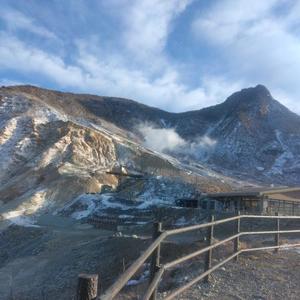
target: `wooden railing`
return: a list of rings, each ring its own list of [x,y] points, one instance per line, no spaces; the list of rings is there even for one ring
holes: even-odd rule
[[[97,299],[104,300],[113,300],[136,272],[140,269],[147,259],[151,257],[150,278],[148,287],[143,296],[143,300],[156,300],[158,286],[165,272],[166,271],[201,254],[206,253],[204,268],[204,272],[184,285],[170,292],[164,299],[169,300],[180,294],[202,279],[208,280],[211,273],[233,259],[237,260],[239,255],[250,251],[271,250],[277,251],[281,248],[299,247],[300,243],[280,245],[280,234],[285,234],[300,233],[300,229],[286,230],[280,230],[280,219],[296,219],[300,220],[300,216],[286,216],[246,215],[239,215],[215,221],[213,215],[210,222],[203,224],[194,225],[176,229],[167,230],[163,231],[161,223],[155,223],[152,243],[141,255],[102,295],[99,295]],[[163,241],[168,237],[200,229],[209,229],[207,235],[207,246],[194,252],[165,264],[160,264],[160,248]],[[269,234],[274,235],[274,245],[270,246],[253,248],[240,249],[240,237],[252,235],[264,235]],[[241,221],[244,219],[276,219],[276,226],[275,230],[269,231],[241,231]],[[212,250],[231,241],[234,241],[234,253],[212,267]],[[214,238],[214,227],[218,225],[234,221],[236,222],[235,229],[235,233],[231,236],[217,242],[213,242]],[[78,298],[79,300],[90,298]]]

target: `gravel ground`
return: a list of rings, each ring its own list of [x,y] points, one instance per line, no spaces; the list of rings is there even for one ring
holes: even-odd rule
[[[54,218],[56,223],[45,227],[28,227],[11,226],[5,231],[0,233],[0,300],[73,300],[76,292],[78,273],[94,273],[99,274],[101,283],[99,289],[100,291],[108,287],[123,270],[123,264],[125,268],[139,255],[141,250],[147,247],[147,241],[129,237],[114,237],[110,232],[94,229],[85,224],[71,224],[70,226],[58,218]]]
[[[118,277],[140,254],[149,244],[150,240],[133,236],[116,236],[113,232],[96,229],[89,225],[63,218],[51,216],[42,220],[39,227],[28,227],[12,226],[0,232],[0,300],[63,300],[74,299],[78,274],[83,272],[100,274],[100,293],[115,281]],[[264,252],[241,255],[238,263],[232,262],[213,273],[210,284],[198,283],[176,300],[220,299],[300,299],[300,249],[295,250],[283,250],[277,254],[270,252]],[[170,291],[189,281],[203,271],[203,256],[199,256],[166,273],[160,285],[160,299],[162,299],[165,291]],[[166,263],[202,248],[207,243],[201,240],[204,235],[200,232],[191,236],[179,237],[166,241],[161,247],[161,262]],[[146,272],[149,265],[145,265],[131,280],[137,280],[138,284],[129,285],[125,287],[117,299],[140,300],[148,284]],[[232,242],[213,250],[213,264],[232,253],[233,247]],[[247,246],[272,245],[274,238],[260,240],[256,238],[242,241],[241,246]],[[282,243],[292,242],[297,244],[300,240],[282,241]]]
[[[209,284],[201,283],[197,284],[175,299],[180,300],[213,299],[231,300],[236,299],[269,299],[300,299],[300,250],[292,249],[294,250],[283,250],[276,254],[272,252],[264,252],[249,254],[245,254],[240,257],[238,263],[230,262],[220,269],[213,273]],[[189,281],[195,274],[188,273],[185,279]],[[164,293],[158,298],[163,300]]]

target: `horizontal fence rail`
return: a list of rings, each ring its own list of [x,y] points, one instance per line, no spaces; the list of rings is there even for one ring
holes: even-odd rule
[[[252,251],[271,250],[277,251],[282,248],[300,247],[300,243],[283,245],[279,245],[279,234],[288,234],[300,233],[300,229],[286,230],[280,230],[280,220],[287,219],[300,220],[300,216],[281,216],[277,215],[273,216],[263,215],[238,215],[233,217],[212,221],[207,223],[189,226],[181,228],[162,231],[160,225],[155,225],[156,230],[153,236],[153,241],[150,245],[130,267],[97,299],[104,300],[112,300],[121,291],[136,272],[140,269],[147,259],[152,258],[150,281],[148,286],[142,299],[146,300],[150,299],[155,300],[158,286],[165,272],[166,271],[203,253],[210,252],[206,259],[206,270],[198,276],[187,283],[168,294],[165,299],[169,300],[180,294],[202,279],[208,279],[210,274],[228,262],[234,259],[236,260],[240,254]],[[228,223],[236,220],[236,234],[217,242],[212,242],[213,238],[213,229],[210,230],[209,242],[208,246],[189,254],[164,264],[159,264],[160,248],[161,244],[168,237],[183,233],[190,232],[195,230],[212,228],[217,225]],[[239,244],[239,238],[243,236],[258,235],[266,235],[269,234],[274,234],[275,246],[258,247],[254,248],[240,249]],[[277,220],[276,226],[276,230],[260,231],[240,231],[240,224],[242,219],[273,219]],[[234,253],[222,261],[211,267],[211,261],[212,259],[211,250],[234,240]]]

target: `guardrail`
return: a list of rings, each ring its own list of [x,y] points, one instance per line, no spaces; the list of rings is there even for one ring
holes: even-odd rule
[[[110,300],[114,299],[132,277],[144,263],[147,259],[151,257],[150,278],[148,287],[142,299],[145,300],[156,300],[157,296],[157,290],[159,283],[163,276],[164,272],[201,254],[206,253],[205,262],[205,269],[203,273],[182,286],[172,291],[164,299],[169,300],[180,294],[202,279],[209,280],[209,275],[214,271],[233,259],[238,260],[238,256],[243,253],[251,251],[269,250],[273,249],[277,252],[280,248],[299,247],[300,243],[284,245],[280,245],[280,234],[295,233],[300,233],[300,229],[288,230],[280,230],[280,219],[296,219],[300,220],[300,216],[281,216],[277,215],[273,216],[259,215],[239,215],[232,217],[215,221],[213,215],[210,222],[203,224],[194,225],[176,229],[166,230],[162,230],[162,223],[155,223],[152,243],[128,269],[97,299],[104,300]],[[206,228],[209,229],[207,235],[208,246],[182,257],[165,264],[160,264],[160,251],[161,243],[168,237],[183,233]],[[241,220],[246,219],[276,219],[276,229],[272,231],[254,231],[240,232]],[[250,235],[263,235],[266,234],[274,234],[274,246],[240,249],[240,237]],[[212,250],[217,247],[229,242],[234,241],[234,253],[214,266],[212,266]],[[235,234],[220,241],[213,242],[215,226],[236,221]],[[96,299],[94,298],[78,298],[79,300],[84,299]]]

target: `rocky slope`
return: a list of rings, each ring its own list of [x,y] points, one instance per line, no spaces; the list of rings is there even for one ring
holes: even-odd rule
[[[17,219],[21,216],[43,210],[56,211],[75,199],[85,199],[85,193],[97,193],[107,186],[112,190],[118,188],[118,193],[123,189],[122,197],[138,200],[143,200],[148,193],[154,199],[162,198],[174,201],[176,194],[168,198],[165,181],[170,187],[170,180],[162,180],[161,176],[176,178],[173,182],[173,191],[178,190],[178,179],[189,184],[188,194],[193,193],[195,186],[201,191],[226,190],[249,184],[238,180],[249,179],[266,183],[285,184],[289,185],[298,184],[300,177],[300,117],[290,111],[274,99],[264,86],[259,85],[254,88],[248,88],[234,94],[221,104],[197,111],[176,114],[149,107],[130,100],[59,92],[28,86],[4,87],[0,88],[0,151],[1,155],[0,168],[0,213],[4,214],[4,219]],[[154,137],[163,133],[177,139],[180,143],[162,153],[142,146],[146,138],[140,126],[146,126],[156,129]],[[138,172],[146,178],[142,183],[135,184],[118,176],[118,172],[106,173],[122,166],[131,172]],[[167,143],[165,139],[164,135],[160,143]],[[151,192],[147,190],[150,185],[152,188]]]
[[[244,89],[232,95],[224,102],[218,105],[195,111],[180,113],[170,113],[126,99],[62,93],[26,86],[13,87],[12,90],[18,93],[24,93],[37,96],[45,103],[54,107],[68,115],[98,125],[122,136],[142,144],[144,137],[140,130],[141,126],[150,126],[157,129],[173,129],[185,143],[165,152],[190,164],[194,162],[201,162],[214,169],[223,173],[242,178],[254,178],[269,183],[292,185],[298,184],[300,177],[300,117],[286,108],[273,98],[268,90],[262,84],[252,88]]]
[[[31,221],[25,217],[36,213],[61,211],[75,199],[79,201],[86,198],[86,194],[99,193],[104,189],[112,191],[117,190],[119,196],[125,199],[145,201],[150,199],[174,201],[176,195],[165,188],[164,177],[172,179],[166,180],[174,192],[184,186],[188,194],[194,191],[195,182],[200,190],[219,190],[228,189],[238,183],[201,166],[196,167],[186,166],[182,164],[174,158],[149,150],[138,143],[139,137],[133,133],[117,126],[111,122],[99,117],[79,102],[85,100],[93,96],[67,94],[49,91],[32,87],[0,88],[0,151],[1,155],[0,168],[0,215],[2,219],[21,224]],[[122,166],[126,172],[142,174],[145,180],[134,182],[119,176],[118,172],[122,172]],[[87,207],[83,211],[88,210],[89,201],[83,201]],[[187,181],[185,185],[180,184],[178,180]],[[101,206],[102,197],[101,201],[95,200]]]
[[[243,173],[247,174],[246,176],[260,177],[269,182],[292,184],[299,184],[300,174],[299,164],[300,160],[300,117],[289,110],[274,99],[266,88],[262,86],[243,90],[230,96],[225,102],[214,109],[223,111],[220,115],[207,129],[206,133],[218,142],[216,144],[210,155],[207,159],[208,163],[212,164],[220,168],[230,170],[236,173]]]

